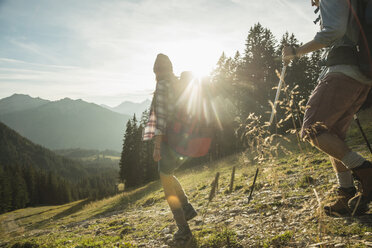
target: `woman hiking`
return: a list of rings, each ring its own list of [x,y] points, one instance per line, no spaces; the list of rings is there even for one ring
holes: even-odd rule
[[[167,141],[167,128],[170,127],[176,101],[176,87],[180,83],[173,72],[172,64],[168,56],[162,54],[158,54],[154,65],[153,70],[156,76],[156,87],[151,106],[149,121],[145,129],[143,139],[148,140],[152,139],[154,143],[153,159],[158,163],[158,170],[160,175],[160,179],[164,190],[165,197],[173,214],[174,219],[177,225],[178,229],[173,238],[176,241],[186,241],[190,239],[192,235],[187,221],[195,217],[197,213],[193,207],[188,201],[188,199],[182,187],[177,179],[173,174],[174,170],[180,166],[186,159],[176,152],[169,145]]]

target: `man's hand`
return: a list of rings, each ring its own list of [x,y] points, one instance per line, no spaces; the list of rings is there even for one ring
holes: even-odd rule
[[[160,152],[162,137],[161,135],[158,135],[154,137],[154,147],[153,158],[155,162],[156,162],[160,161],[161,157],[161,152]]]
[[[288,65],[295,57],[300,57],[311,52],[313,52],[326,47],[326,45],[318,42],[314,40],[312,40],[301,46],[296,48],[289,46],[284,46],[282,50],[282,59],[284,63],[284,65]]]
[[[285,46],[284,48],[283,46],[282,53],[282,58],[284,65],[287,65],[297,56],[293,53],[296,51],[294,47],[289,46]]]

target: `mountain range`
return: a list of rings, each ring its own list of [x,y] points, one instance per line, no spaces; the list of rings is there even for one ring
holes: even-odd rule
[[[51,101],[45,100],[38,97],[39,98],[32,98],[31,96],[22,94],[15,94],[11,96],[6,98],[0,99],[0,115],[30,109],[38,107]]]
[[[122,147],[122,142],[126,124],[130,116],[118,113],[93,103],[89,103],[82,100],[74,100],[67,98],[56,101],[50,101],[39,98],[34,98],[27,95],[15,94],[11,96],[0,100],[0,121],[16,131],[33,142],[51,149],[67,149],[72,148],[95,149],[103,150],[108,149],[120,151]]]
[[[122,102],[122,103],[115,107],[111,107],[103,104],[101,106],[108,109],[118,113],[124,114],[132,116],[134,114],[136,114],[136,117],[139,119],[144,111],[149,109],[151,102],[149,99],[146,99],[145,101],[138,103],[127,101]]]

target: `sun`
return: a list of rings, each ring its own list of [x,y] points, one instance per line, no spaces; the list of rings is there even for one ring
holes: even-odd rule
[[[168,46],[167,49],[171,60],[173,64],[175,74],[180,75],[184,71],[192,71],[195,77],[199,78],[203,78],[209,76],[215,67],[219,57],[219,52],[221,48],[209,40],[207,39],[197,39],[193,40],[183,40]]]
[[[188,55],[189,54],[183,54],[183,59],[180,61],[184,62],[180,64],[177,68],[180,74],[183,71],[191,71],[196,78],[200,79],[205,77],[210,76],[211,73],[213,69],[214,64],[211,62],[206,58]]]

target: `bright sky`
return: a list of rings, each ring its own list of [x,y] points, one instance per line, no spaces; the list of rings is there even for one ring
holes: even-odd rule
[[[295,34],[302,43],[312,39],[318,29],[312,22],[316,17],[308,0],[134,0],[0,0],[0,99],[16,93],[20,93],[51,100],[57,100],[65,97],[114,106],[126,100],[139,102],[151,97],[155,84],[152,68],[157,53],[167,54],[173,62],[176,75],[185,70],[191,70],[200,75],[207,75],[212,70],[223,51],[230,57],[238,50],[243,53],[245,41],[250,27],[258,22],[271,30],[278,39],[287,31]]]

